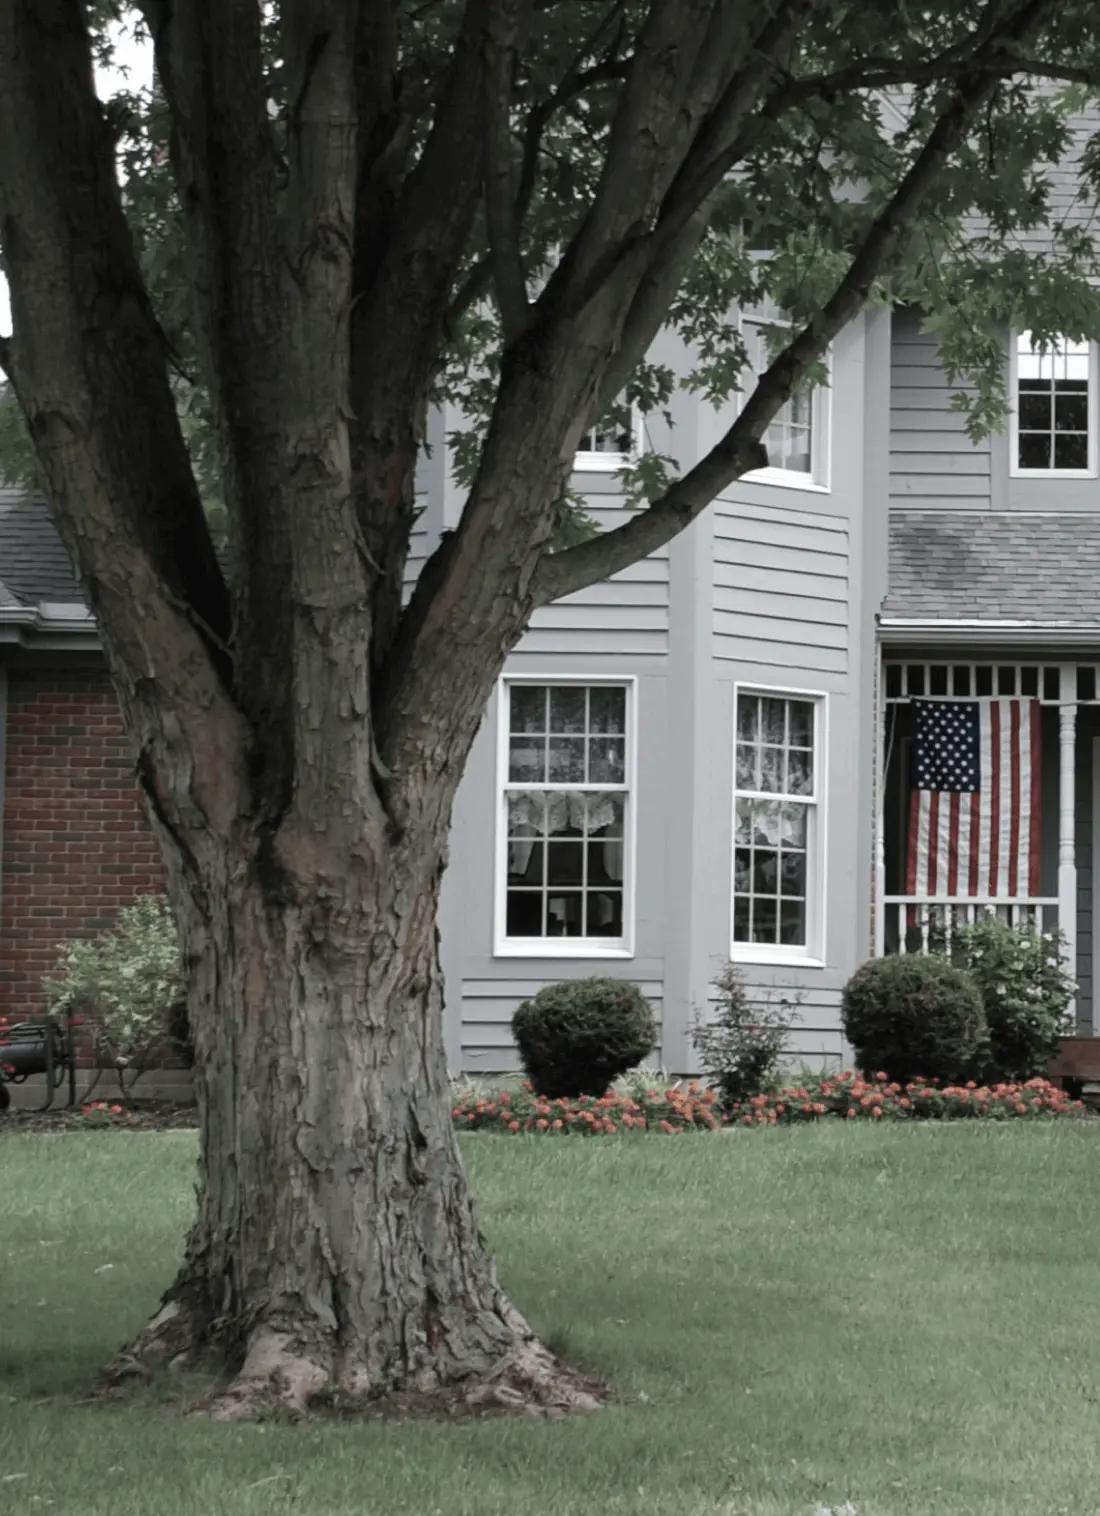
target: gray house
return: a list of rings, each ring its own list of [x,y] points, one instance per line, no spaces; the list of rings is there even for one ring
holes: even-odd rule
[[[597,973],[633,979],[651,999],[661,1022],[661,1062],[678,1071],[691,1070],[690,1023],[709,1001],[714,974],[732,957],[759,992],[795,993],[801,1005],[792,1052],[810,1061],[845,1057],[838,1006],[844,981],[871,954],[926,951],[984,908],[1064,931],[1079,981],[1077,1023],[1092,1032],[1093,853],[1100,799],[1100,378],[1096,343],[1036,353],[1026,333],[1004,333],[1013,418],[1004,432],[977,446],[968,439],[933,342],[914,312],[871,310],[850,325],[832,347],[829,386],[791,401],[767,434],[770,467],[737,482],[672,546],[602,584],[541,611],[510,661],[487,712],[458,798],[441,914],[450,1067],[488,1074],[517,1066],[508,1023],[517,1005],[548,982]],[[20,544],[19,589],[0,598],[0,687],[39,660],[88,668],[96,661],[94,631],[78,603],[27,559],[55,563],[57,547],[43,513],[34,529],[8,496],[9,537],[0,508],[0,582],[6,541]],[[410,576],[462,509],[445,442],[459,418],[435,414]],[[685,392],[674,397],[670,420],[649,418],[644,443],[690,468],[730,420]],[[592,434],[577,461],[576,483],[598,523],[622,519],[620,439]],[[661,355],[686,371],[691,355],[679,348]],[[0,992],[4,923],[0,901]]]

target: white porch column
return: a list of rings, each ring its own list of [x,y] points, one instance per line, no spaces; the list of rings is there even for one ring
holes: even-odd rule
[[[875,768],[876,778],[873,875],[874,903],[873,956],[883,957],[885,941],[885,800],[886,781],[885,768],[885,739],[886,713],[883,656],[880,648],[877,657],[873,705],[874,713],[876,752]]]
[[[1065,959],[1068,972],[1075,977],[1077,972],[1077,874],[1075,856],[1075,769],[1077,694],[1077,665],[1065,664],[1060,670],[1059,741],[1060,762],[1058,876],[1059,927],[1066,938]],[[1076,1016],[1076,1000],[1069,1005],[1070,1016]]]

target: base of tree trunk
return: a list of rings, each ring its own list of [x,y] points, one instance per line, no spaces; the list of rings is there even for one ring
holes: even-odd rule
[[[249,1339],[241,1367],[230,1381],[208,1392],[188,1408],[190,1413],[223,1421],[255,1420],[278,1415],[299,1419],[313,1415],[373,1419],[470,1419],[515,1414],[551,1419],[599,1410],[609,1397],[608,1386],[560,1361],[532,1332],[520,1313],[505,1303],[501,1315],[513,1334],[513,1346],[489,1372],[479,1371],[446,1383],[430,1370],[422,1371],[415,1382],[380,1389],[363,1386],[355,1365],[337,1345],[304,1353],[289,1333],[259,1326]],[[96,1397],[114,1399],[135,1383],[168,1371],[210,1367],[216,1360],[216,1345],[196,1329],[196,1318],[181,1297],[167,1302],[140,1335],[103,1371]]]

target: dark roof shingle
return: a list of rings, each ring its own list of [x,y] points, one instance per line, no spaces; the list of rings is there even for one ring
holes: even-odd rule
[[[73,573],[69,557],[57,533],[45,501],[15,488],[0,486],[0,604],[84,603],[84,597]]]
[[[1020,621],[1039,625],[1100,626],[1100,517],[1090,514],[900,510],[891,510],[889,539],[889,589],[881,611],[886,618],[956,621]]]

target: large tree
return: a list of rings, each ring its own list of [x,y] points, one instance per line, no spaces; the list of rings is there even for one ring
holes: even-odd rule
[[[476,1226],[447,1108],[436,915],[454,793],[493,685],[536,608],[620,570],[689,526],[719,491],[762,460],[763,430],[795,388],[819,376],[826,347],[868,301],[905,300],[925,310],[952,370],[970,377],[974,428],[999,414],[1001,325],[1100,338],[1092,243],[1070,219],[1052,232],[1044,260],[1010,235],[1048,220],[1042,161],[1059,158],[1100,64],[1100,17],[1089,0],[463,0],[142,0],[140,7],[78,0],[0,0],[0,233],[15,327],[0,349],[57,521],[96,614],[185,945],[201,1119],[200,1205],[179,1275],[125,1361],[135,1365],[212,1350],[230,1376],[216,1408],[241,1415],[272,1399],[299,1411],[319,1396],[566,1406],[586,1401],[583,1383],[545,1350],[499,1289]],[[677,379],[646,357],[662,327],[678,327],[697,356],[690,383],[711,400],[733,394],[744,360],[734,312],[768,295],[794,320],[717,447],[678,478],[669,460],[642,458],[627,480],[636,509],[615,529],[592,535],[569,495],[570,460],[586,427],[620,403],[662,407]],[[404,604],[402,589],[428,407],[457,396],[469,419],[456,450],[468,498]],[[156,90],[104,108],[91,67],[105,21],[139,10],[155,44]],[[215,496],[229,526],[224,574],[207,506]]]

